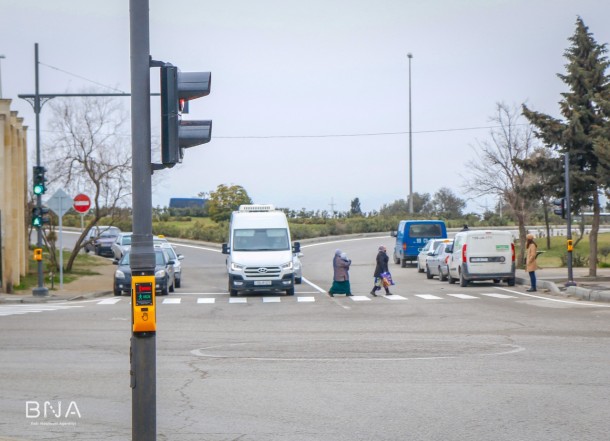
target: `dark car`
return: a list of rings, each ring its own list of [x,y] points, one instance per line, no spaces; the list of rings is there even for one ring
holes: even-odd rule
[[[174,292],[175,283],[174,268],[174,260],[171,259],[165,250],[159,249],[155,249],[155,276],[156,286],[155,288],[157,295],[168,295],[168,292]],[[131,290],[132,275],[130,265],[130,253],[126,252],[120,261],[114,261],[118,266],[114,276],[114,285],[113,290],[115,296],[119,296],[125,293],[130,294]]]
[[[113,256],[112,244],[115,242],[117,237],[121,232],[119,228],[111,226],[93,226],[85,238],[85,244],[84,248],[86,252],[94,251],[96,255],[105,256]]]

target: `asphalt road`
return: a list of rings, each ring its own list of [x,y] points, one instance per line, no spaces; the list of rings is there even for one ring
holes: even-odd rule
[[[240,303],[232,303],[227,293],[223,255],[216,251],[178,245],[185,257],[183,286],[158,303],[157,362],[157,431],[159,440],[552,440],[608,440],[610,403],[609,305],[574,301],[525,293],[524,288],[481,283],[464,288],[424,277],[413,269],[390,265],[396,284],[393,298],[369,296],[377,246],[382,243],[391,248],[391,237],[306,246],[303,250],[304,282],[293,297],[265,294],[239,297]],[[28,440],[123,440],[131,438],[131,391],[129,384],[130,299],[109,297],[88,301],[38,305],[0,305],[0,437]],[[352,258],[351,278],[354,297],[328,296],[332,273],[331,259],[337,246]]]

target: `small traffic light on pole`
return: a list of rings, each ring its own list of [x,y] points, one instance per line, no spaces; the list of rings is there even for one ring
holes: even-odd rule
[[[42,166],[33,166],[33,191],[36,196],[45,194],[46,190],[46,179],[45,175],[46,169]]]
[[[49,217],[47,216],[49,209],[45,207],[32,207],[32,214],[31,225],[36,228],[41,228],[45,223],[49,223],[50,221]]]
[[[206,143],[211,140],[212,121],[206,120],[197,120],[183,121],[181,117],[182,113],[188,113],[188,101],[206,96],[210,93],[211,77],[211,72],[180,72],[178,68],[169,64],[162,64],[160,69],[161,87],[161,129],[162,133],[161,142],[162,151],[161,158],[164,167],[172,167],[177,163],[181,163],[183,156],[183,149]]]
[[[565,207],[565,198],[558,198],[560,199],[555,199],[553,202],[554,207],[555,205],[554,211],[553,209],[554,214],[558,215],[565,219],[566,212]]]

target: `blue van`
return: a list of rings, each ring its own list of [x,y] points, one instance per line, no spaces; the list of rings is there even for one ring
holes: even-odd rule
[[[400,263],[402,267],[406,267],[408,261],[415,262],[420,251],[430,239],[440,239],[447,238],[447,231],[445,222],[440,220],[401,220],[398,225],[397,231],[392,231],[392,236],[397,238],[393,254],[393,259],[396,264]]]

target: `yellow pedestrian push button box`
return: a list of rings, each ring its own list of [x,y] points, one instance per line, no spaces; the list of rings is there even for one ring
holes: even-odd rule
[[[569,239],[568,241],[567,239],[567,251],[573,251],[573,240]]]
[[[132,318],[133,332],[156,332],[155,290],[155,277],[154,276],[134,276],[132,279]]]

